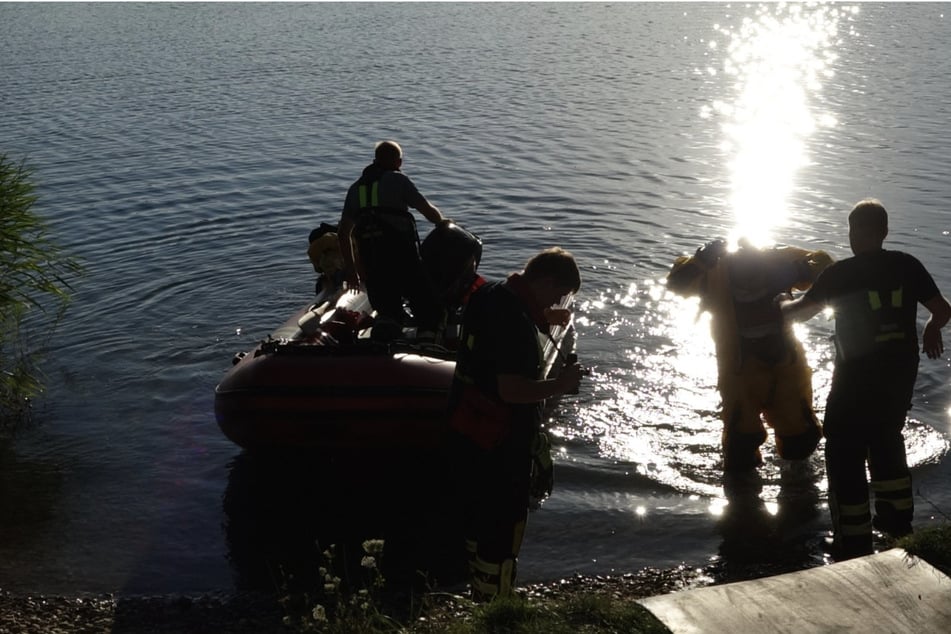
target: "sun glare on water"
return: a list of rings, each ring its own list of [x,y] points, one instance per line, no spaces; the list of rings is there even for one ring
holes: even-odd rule
[[[710,514],[731,515],[722,473],[717,361],[711,333],[711,317],[697,298],[682,298],[670,292],[661,278],[647,279],[584,301],[578,308],[577,325],[594,327],[587,316],[595,312],[604,336],[618,343],[621,363],[592,371],[595,397],[550,422],[551,430],[563,445],[562,460],[584,460],[584,452],[571,453],[574,439],[597,443],[599,457],[610,459],[626,474],[710,501]],[[701,111],[703,125],[719,125],[730,187],[729,210],[735,217],[729,238],[745,237],[758,246],[773,243],[772,233],[783,226],[791,200],[795,204],[797,172],[809,162],[810,138],[820,127],[837,125],[833,113],[823,112],[817,95],[832,75],[839,25],[858,9],[814,4],[765,4],[733,27],[714,26],[721,43],[710,42],[711,51],[722,61],[722,71],[710,69],[708,73],[722,79],[722,99]],[[780,502],[813,512],[825,486],[822,452],[814,453],[802,474],[777,457],[773,439],[763,445],[761,517],[785,521],[797,513],[781,512]],[[831,377],[831,350],[827,340],[816,346],[817,336],[802,325],[795,327],[813,369],[814,403],[821,417]],[[925,463],[946,452],[948,444],[938,431],[912,420],[906,431],[909,461],[913,465]],[[642,518],[652,509],[642,506],[632,511]]]
[[[796,172],[808,161],[808,138],[821,125],[834,125],[834,119],[817,111],[812,99],[831,74],[838,19],[844,10],[817,5],[767,4],[733,26],[714,25],[715,40],[709,44],[722,69],[708,72],[722,80],[721,99],[701,112],[705,125],[720,125],[730,188],[729,210],[735,216],[730,238],[746,237],[755,244],[771,243],[771,232],[785,221],[787,203],[794,190]],[[618,322],[635,332],[628,354],[629,367],[596,377],[608,397],[598,401],[579,414],[582,435],[597,438],[601,455],[615,459],[633,473],[681,491],[713,497],[721,494],[720,439],[722,428],[718,414],[717,369],[709,317],[696,300],[674,297],[663,283],[655,280],[630,289],[626,300],[614,297],[614,302],[626,306],[640,303],[645,316],[633,321],[623,312],[616,314]],[[608,335],[618,332],[609,325],[605,328]],[[777,490],[779,483],[767,482],[767,486]]]
[[[723,140],[721,146],[729,167],[730,196],[729,207],[736,221],[730,235],[731,243],[744,236],[757,246],[772,243],[771,232],[784,223],[797,171],[809,161],[807,141],[818,127],[835,125],[835,117],[818,111],[814,97],[831,77],[840,15],[852,10],[832,6],[778,3],[762,5],[753,17],[745,18],[739,26],[715,26],[716,32],[727,40],[721,70],[707,69],[712,74],[723,74],[730,80],[728,96],[703,110],[702,116],[722,119]],[[715,40],[711,48],[722,48]]]

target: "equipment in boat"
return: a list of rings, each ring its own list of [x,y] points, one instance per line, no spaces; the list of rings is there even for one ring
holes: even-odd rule
[[[469,294],[485,281],[476,273],[482,254],[482,241],[457,225],[449,224],[435,228],[421,244],[421,255],[436,292],[449,309],[449,319],[439,344],[417,341],[413,323],[404,324],[402,336],[387,343],[372,340],[373,312],[365,293],[347,290],[324,279],[316,300],[298,311],[250,351],[235,355],[234,365],[215,389],[215,410],[217,421],[225,436],[247,449],[395,450],[402,448],[425,449],[439,445],[445,426],[445,406],[455,366],[455,353],[462,308]],[[540,336],[547,375],[554,376],[575,344],[571,324],[552,328],[551,336]],[[565,308],[573,298],[565,298]]]

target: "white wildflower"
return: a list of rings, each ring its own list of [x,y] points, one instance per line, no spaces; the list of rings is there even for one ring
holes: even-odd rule
[[[312,612],[312,616],[314,621],[319,622],[326,622],[327,618],[325,609],[323,605],[317,604],[314,608]]]

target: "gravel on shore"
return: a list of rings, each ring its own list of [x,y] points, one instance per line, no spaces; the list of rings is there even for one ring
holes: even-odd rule
[[[73,634],[77,633],[152,634],[226,634],[257,634],[286,633],[292,631],[283,622],[285,614],[277,596],[264,594],[139,596],[119,597],[111,595],[63,596],[17,595],[0,589],[0,634]],[[649,569],[637,573],[613,577],[592,577],[579,575],[566,579],[523,587],[519,592],[530,599],[555,600],[583,592],[604,593],[618,599],[635,599],[682,589],[695,582],[697,573],[680,569],[665,571]],[[425,630],[438,631],[440,622],[448,623],[459,617],[459,604],[442,601],[427,613]]]
[[[0,589],[0,634],[73,634],[77,633],[152,634],[258,634],[287,633],[293,630],[284,624],[285,611],[278,596],[264,593],[140,596],[95,595],[71,596],[20,595]],[[578,575],[554,581],[523,586],[517,592],[530,600],[557,601],[585,593],[594,593],[620,600],[634,600],[681,590],[787,572],[801,566],[754,567],[740,571],[733,568],[726,572],[714,563],[702,568],[684,566],[668,569],[647,568],[634,573],[605,576]],[[443,595],[427,612],[419,631],[439,631],[441,623],[452,623],[466,609],[463,601],[446,600],[448,595]]]
[[[56,596],[23,596],[0,590],[0,634],[36,634],[113,633],[117,634],[214,633],[255,633],[288,632],[282,623],[283,613],[275,597],[255,594],[183,596],[152,596],[118,597],[111,595],[93,595],[72,597]]]

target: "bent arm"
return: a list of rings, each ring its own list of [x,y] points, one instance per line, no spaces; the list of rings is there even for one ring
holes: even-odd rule
[[[355,262],[352,238],[352,233],[354,226],[354,222],[346,216],[342,216],[338,226],[338,240],[342,259],[345,278],[352,288],[356,288],[359,283]]]
[[[805,296],[795,299],[780,300],[777,302],[785,321],[805,321],[816,315],[822,308],[821,304],[810,299]]]
[[[553,379],[535,380],[518,375],[510,374],[499,375],[497,379],[499,396],[504,401],[508,403],[519,403],[523,404],[540,402],[552,397],[573,392],[577,392],[583,372],[579,364],[572,364],[564,367],[559,373],[558,377]]]
[[[434,224],[438,224],[445,220],[445,218],[437,207],[433,205],[426,199],[422,197],[422,200],[414,207],[427,219]]]
[[[940,293],[927,301],[922,303],[931,313],[922,335],[922,351],[931,359],[939,358],[944,352],[941,330],[951,318],[951,305]]]
[[[833,260],[829,254],[821,249],[814,251],[804,251],[802,257],[798,262],[799,278],[793,285],[794,288],[801,291],[805,291],[809,289],[818,277],[820,273],[833,263]]]

